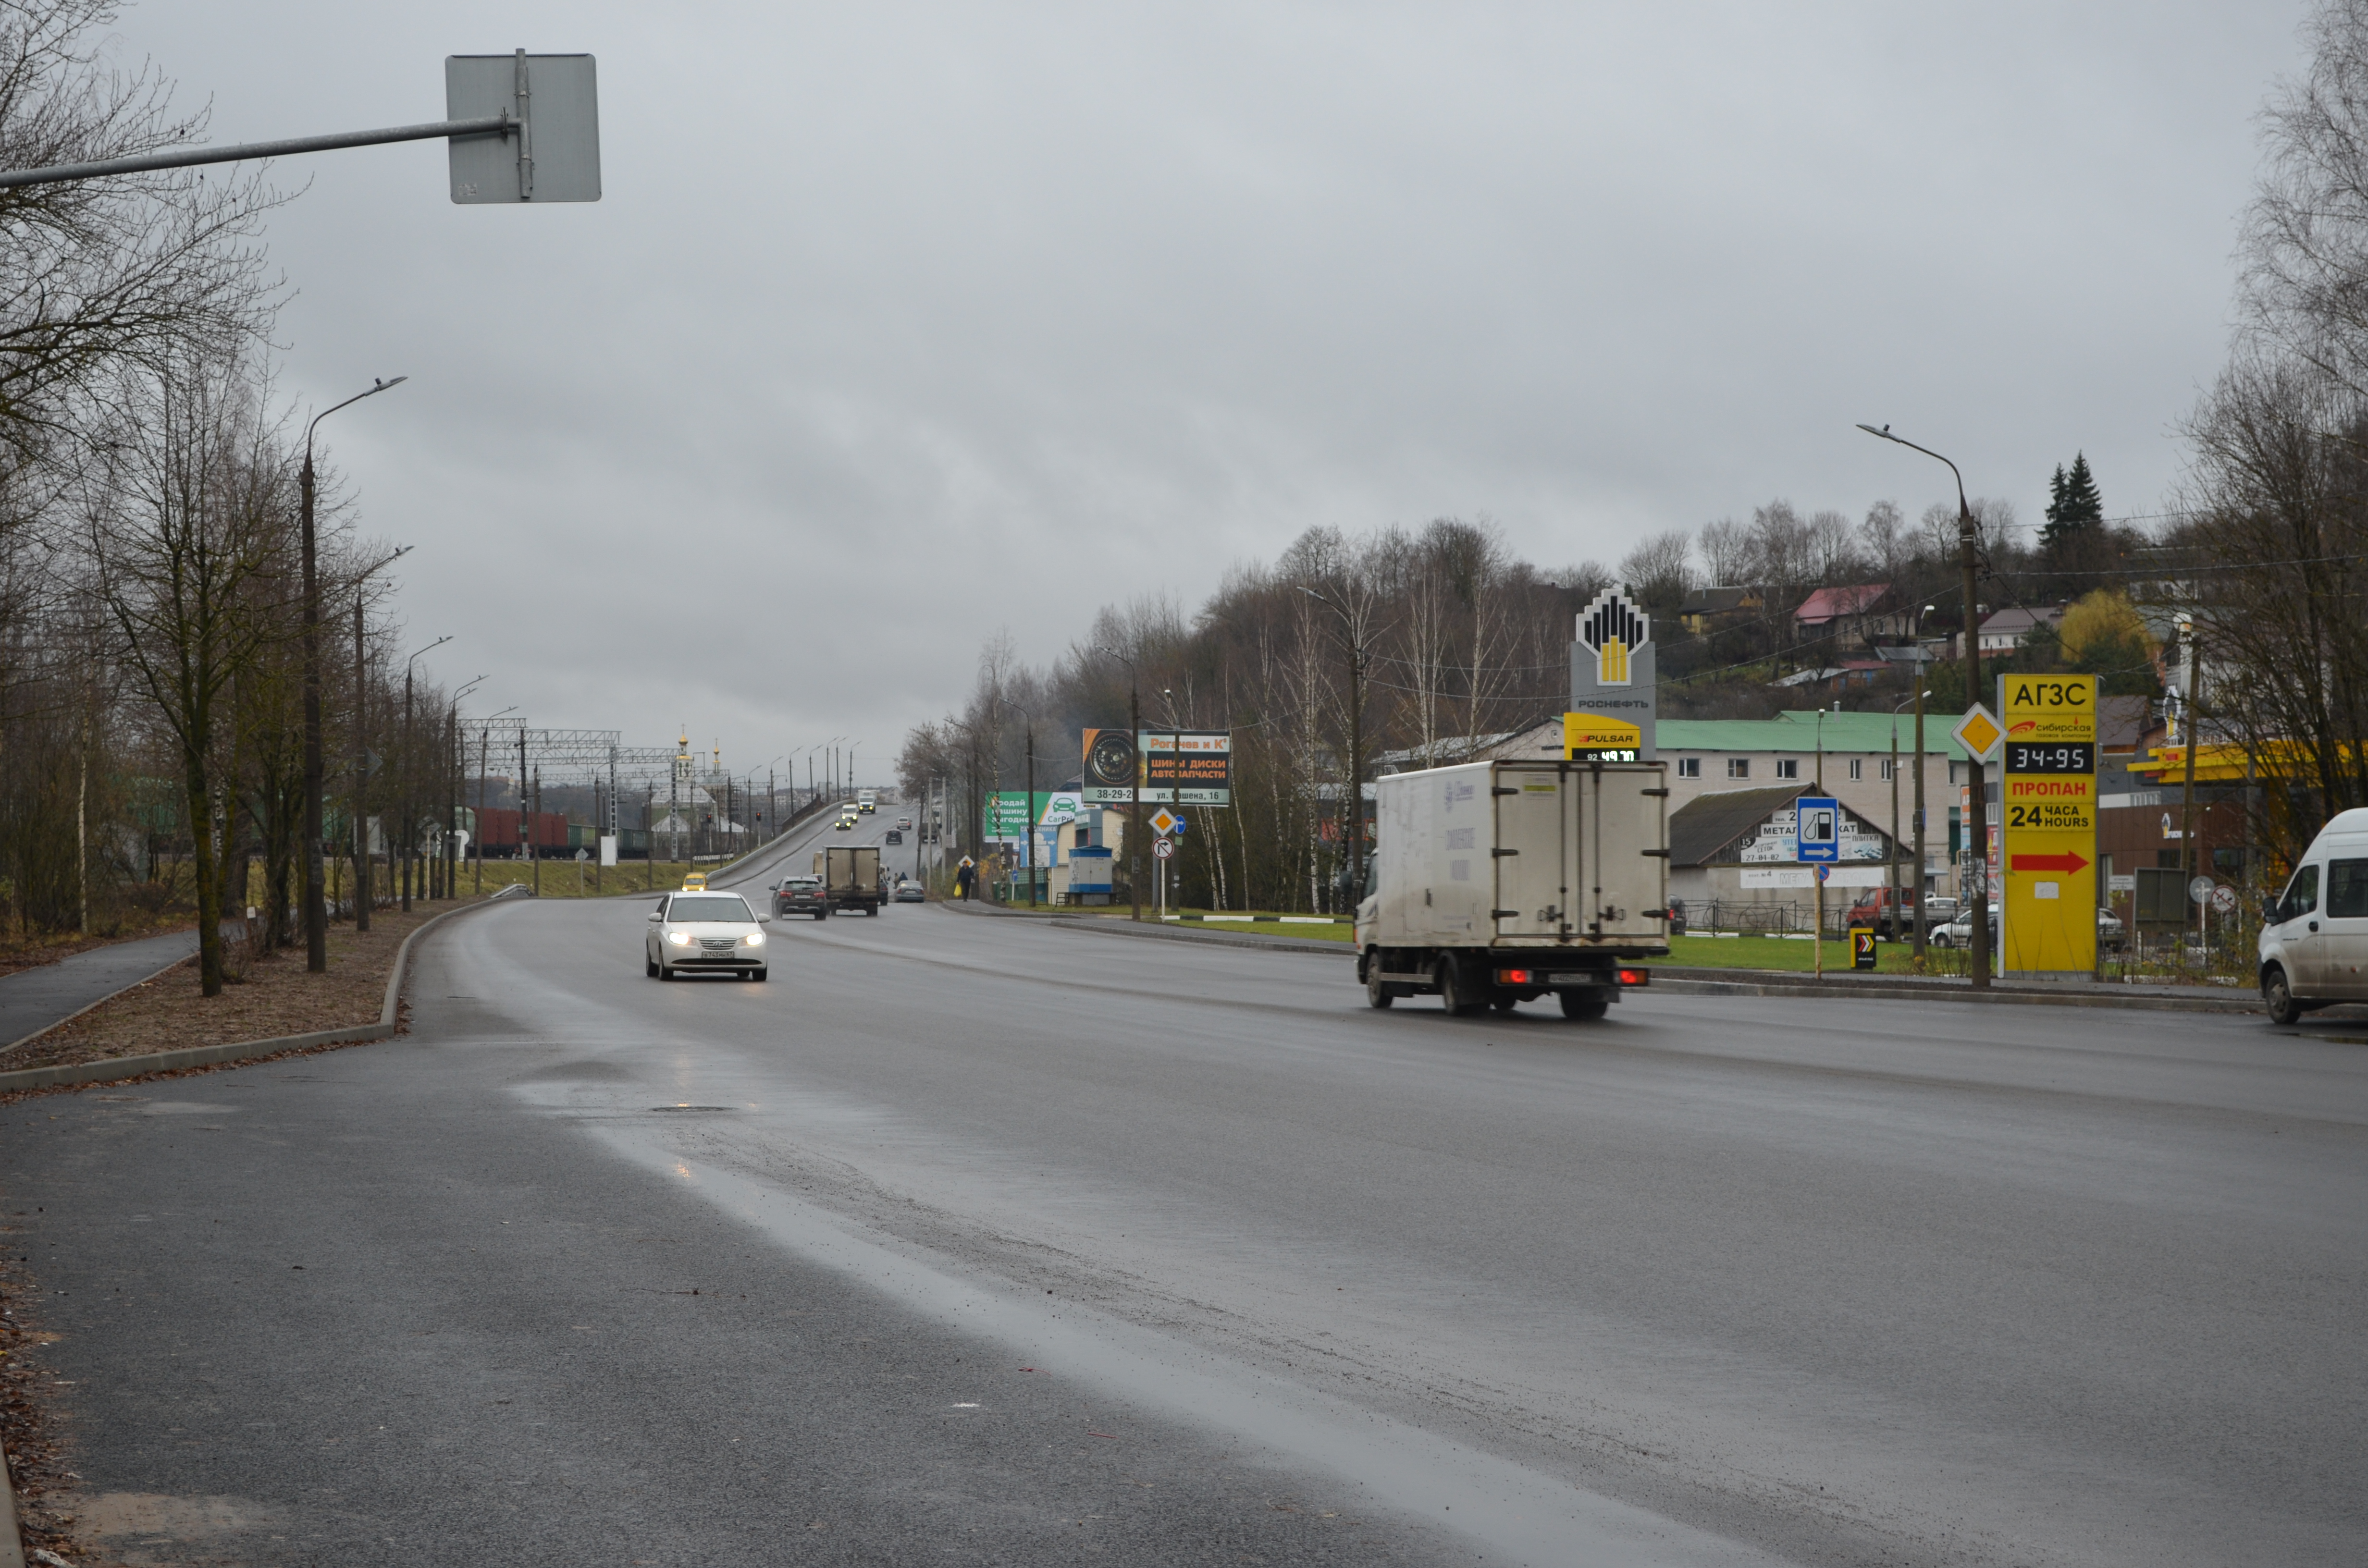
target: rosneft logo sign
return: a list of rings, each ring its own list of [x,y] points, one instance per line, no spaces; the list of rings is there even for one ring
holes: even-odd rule
[[[1603,687],[1625,687],[1631,685],[1631,657],[1634,650],[1649,641],[1649,619],[1645,613],[1616,587],[1605,589],[1578,617],[1577,640],[1593,653],[1597,663],[1597,685]]]

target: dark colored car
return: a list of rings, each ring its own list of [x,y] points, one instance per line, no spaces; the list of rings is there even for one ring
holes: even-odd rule
[[[890,829],[884,835],[883,843],[887,845],[901,845],[903,841],[903,835],[899,830]]]
[[[805,914],[817,920],[828,917],[828,908],[821,878],[813,876],[793,876],[783,879],[773,890],[774,912],[779,915]]]

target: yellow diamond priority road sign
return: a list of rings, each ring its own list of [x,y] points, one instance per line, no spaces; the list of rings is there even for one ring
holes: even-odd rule
[[[1951,733],[1973,759],[1986,763],[1996,761],[2006,731],[1981,703],[1975,702]]]
[[[1156,833],[1164,835],[1171,834],[1181,824],[1183,820],[1163,807],[1149,819],[1149,824]]]

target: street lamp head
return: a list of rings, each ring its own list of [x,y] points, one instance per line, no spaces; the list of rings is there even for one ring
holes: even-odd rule
[[[374,378],[373,392],[388,390],[404,383],[409,378],[400,375],[390,380]]]
[[[1882,438],[1896,440],[1899,438],[1891,436],[1887,423],[1879,428],[1872,425],[1861,423],[1856,427]]]

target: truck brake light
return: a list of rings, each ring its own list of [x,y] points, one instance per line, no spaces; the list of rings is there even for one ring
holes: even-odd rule
[[[1524,969],[1503,969],[1497,971],[1497,983],[1506,985],[1527,985],[1534,983],[1533,971]]]
[[[1623,987],[1649,985],[1649,971],[1639,968],[1623,968],[1617,971],[1618,983]]]

